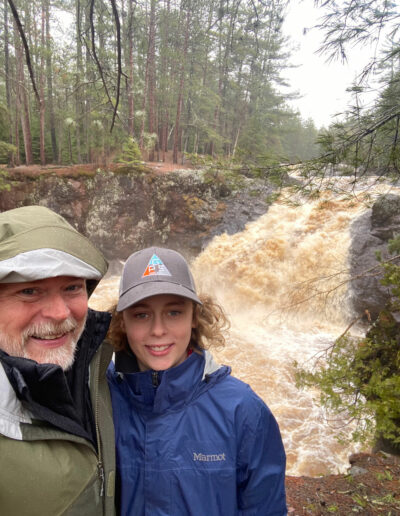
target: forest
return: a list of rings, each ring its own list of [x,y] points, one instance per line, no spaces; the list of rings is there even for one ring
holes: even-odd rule
[[[175,164],[184,155],[202,155],[264,163],[293,162],[317,155],[316,139],[318,132],[312,120],[304,120],[287,104],[295,88],[285,82],[285,71],[291,62],[287,38],[281,32],[287,0],[268,2],[260,0],[56,0],[3,0],[1,7],[0,76],[0,159],[5,164],[39,164],[106,163],[118,158],[124,145],[138,146],[144,159],[164,161],[169,153]]]

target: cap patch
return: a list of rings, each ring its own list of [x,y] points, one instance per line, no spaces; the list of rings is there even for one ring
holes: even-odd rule
[[[171,276],[171,274],[162,261],[156,254],[153,254],[153,255],[149,261],[147,266],[142,276],[143,277],[151,276],[156,275]]]

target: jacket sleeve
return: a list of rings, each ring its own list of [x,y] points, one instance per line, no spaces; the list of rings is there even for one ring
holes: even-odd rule
[[[287,514],[285,490],[285,475],[286,457],[278,425],[274,417],[262,400],[254,395],[245,408],[244,420],[241,431],[241,438],[238,453],[238,460],[237,489],[239,516],[283,516]]]

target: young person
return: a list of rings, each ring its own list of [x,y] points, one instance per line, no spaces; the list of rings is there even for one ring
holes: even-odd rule
[[[109,337],[116,351],[115,365],[110,365],[108,375],[112,399],[116,438],[117,468],[120,511],[122,516],[162,515],[181,516],[285,515],[285,455],[278,426],[268,407],[246,384],[231,376],[229,367],[217,365],[206,348],[224,343],[223,331],[227,322],[221,308],[207,296],[198,296],[188,264],[180,254],[170,249],[152,247],[135,253],[126,261],[121,278],[119,302],[114,310]]]

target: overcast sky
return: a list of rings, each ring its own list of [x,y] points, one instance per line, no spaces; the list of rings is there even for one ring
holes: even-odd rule
[[[316,29],[303,34],[304,27],[311,27],[317,22],[322,10],[314,8],[314,0],[291,1],[283,27],[284,33],[289,36],[299,47],[297,51],[292,53],[291,63],[299,66],[285,72],[285,76],[290,82],[291,87],[302,94],[302,98],[292,102],[293,106],[299,110],[303,119],[312,118],[317,127],[328,126],[335,114],[344,110],[350,98],[345,89],[350,86],[357,72],[361,71],[368,58],[368,51],[357,48],[351,53],[347,65],[337,61],[326,64],[326,57],[315,54],[322,40],[322,34]]]

